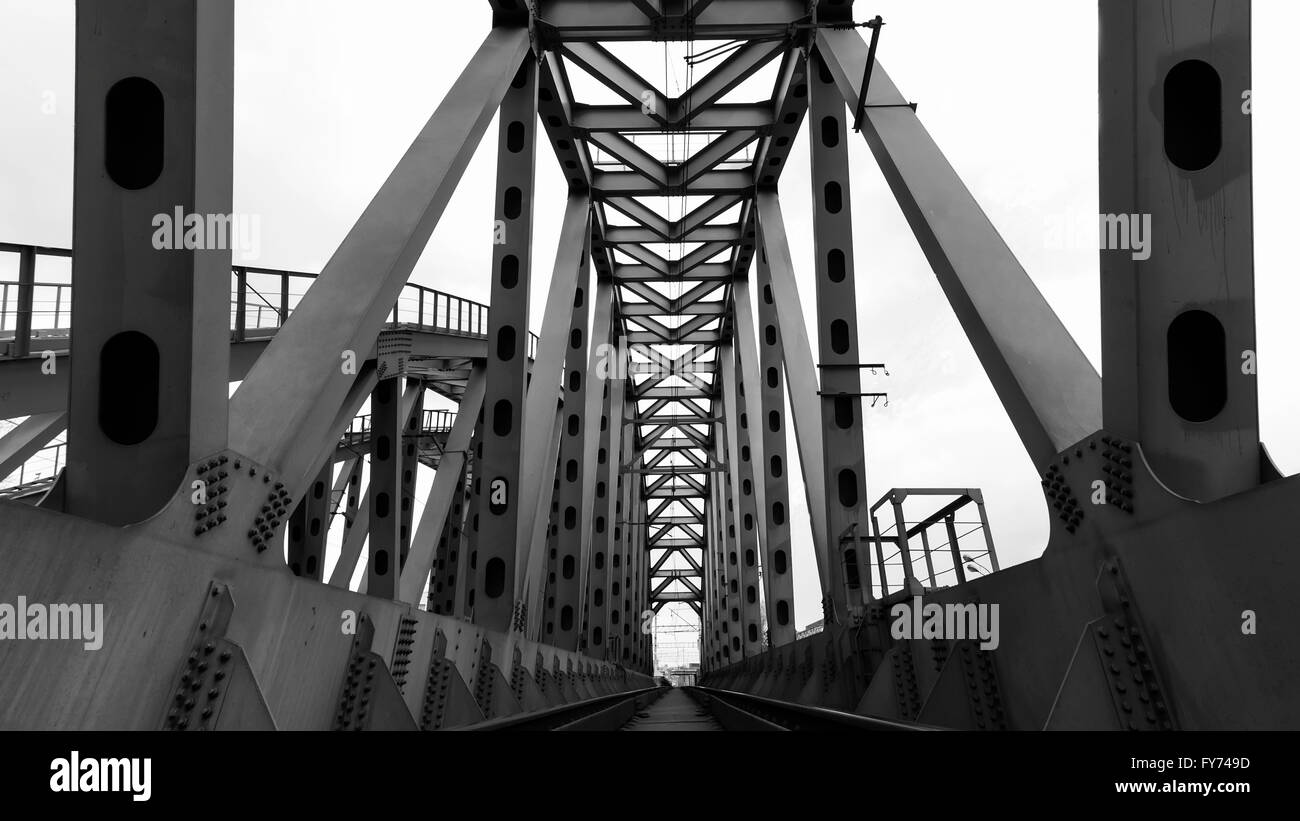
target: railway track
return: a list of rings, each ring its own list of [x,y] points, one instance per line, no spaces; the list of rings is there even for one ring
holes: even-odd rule
[[[540,711],[501,718],[464,728],[468,731],[659,731],[682,732],[715,731],[800,731],[833,732],[927,730],[935,728],[807,706],[741,693],[705,687],[657,687],[600,697]]]

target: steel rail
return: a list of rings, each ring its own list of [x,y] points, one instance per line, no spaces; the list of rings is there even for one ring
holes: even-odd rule
[[[775,729],[780,730],[826,732],[861,731],[918,731],[937,730],[941,728],[856,714],[814,706],[810,706],[733,691],[695,685],[685,688],[688,694],[700,702],[729,730]]]
[[[591,698],[536,711],[511,715],[453,729],[463,731],[539,731],[616,730],[626,723],[644,706],[665,694],[670,688],[657,686]]]

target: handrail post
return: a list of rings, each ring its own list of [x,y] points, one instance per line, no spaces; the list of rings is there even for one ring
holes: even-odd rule
[[[984,503],[981,497],[975,500],[984,536],[991,569],[994,572],[998,572],[1000,568],[993,542]]]
[[[283,326],[287,319],[289,311],[289,276],[288,272],[281,272],[281,279],[280,320],[279,325]]]
[[[15,333],[13,354],[16,358],[30,355],[34,296],[34,281],[36,250],[34,246],[24,246],[20,252],[19,269],[19,278]]]
[[[235,328],[235,341],[240,342],[246,341],[246,309],[247,273],[244,267],[235,267],[235,273],[237,286]]]
[[[944,520],[954,564],[955,574],[959,584],[966,584],[966,579],[962,558],[958,542],[958,538],[955,527],[955,515],[950,513]]]
[[[872,510],[870,517],[876,553],[877,567],[880,586],[880,598],[888,597],[888,584],[886,572],[886,567],[880,528],[876,514]]]

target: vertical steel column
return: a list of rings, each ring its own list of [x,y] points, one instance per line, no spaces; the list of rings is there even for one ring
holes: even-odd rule
[[[584,505],[584,488],[591,484],[589,472],[596,466],[585,463],[587,349],[589,321],[589,282],[588,257],[584,254],[574,295],[570,325],[567,333],[568,349],[565,360],[563,411],[564,421],[561,436],[557,522],[557,576],[555,586],[555,603],[548,617],[548,632],[554,624],[554,633],[548,633],[547,641],[562,649],[575,650],[579,648],[581,633],[581,609],[583,601],[581,554],[585,531],[589,525],[580,515]]]
[[[1166,6],[1101,0],[1099,26],[1101,273],[1103,420],[1107,431],[1138,442],[1154,473],[1176,493],[1208,502],[1256,486],[1260,479],[1253,250],[1251,84],[1251,5],[1249,0],[1191,0]]]
[[[400,440],[401,454],[399,552],[399,571],[406,566],[413,533],[412,529],[417,475],[420,464],[418,449],[420,438],[423,434],[424,382],[419,379],[409,380],[407,390],[410,409],[406,416],[403,435]]]
[[[626,516],[629,521],[627,534],[629,555],[625,575],[629,596],[629,602],[632,619],[631,639],[624,653],[624,662],[630,666],[636,667],[643,644],[642,626],[644,622],[642,615],[646,606],[646,598],[641,587],[642,578],[638,571],[647,527],[644,512],[640,503],[640,492],[642,485],[641,473],[633,476],[632,486],[629,491],[629,504]],[[643,465],[643,459],[639,457],[633,465],[637,470]]]
[[[557,460],[553,460],[554,465],[550,504],[546,506],[549,510],[543,546],[546,552],[545,598],[543,609],[543,636],[545,641],[550,641],[549,637],[554,635],[556,591],[558,572],[558,494],[560,478],[560,468]],[[557,416],[563,425],[564,415],[561,411]]]
[[[753,466],[750,458],[751,450],[750,432],[747,427],[747,414],[741,412],[738,436],[741,458],[739,462],[740,514],[739,549],[741,584],[740,591],[746,656],[756,655],[764,651],[765,639],[763,625],[763,602],[760,595],[761,579],[759,561],[761,542],[759,535],[761,525],[756,497]],[[743,393],[745,382],[739,382],[738,386]]]
[[[459,618],[472,619],[474,602],[475,562],[477,557],[479,517],[478,506],[478,494],[474,493],[482,475],[481,458],[481,440],[484,414],[481,408],[476,418],[472,440],[466,467],[467,476],[465,522],[462,528],[462,536],[455,566],[455,591],[450,614]]]
[[[623,660],[625,664],[632,665],[642,641],[645,622],[643,615],[644,608],[642,592],[639,588],[638,563],[642,536],[647,530],[646,518],[640,514],[639,496],[643,481],[640,471],[644,464],[644,458],[639,455],[632,465],[634,473],[629,476],[629,487],[624,517],[628,520],[626,535],[628,555],[625,565],[625,577],[631,629],[628,644],[624,649]]]
[[[622,588],[619,578],[623,571],[622,549],[615,534],[619,515],[618,487],[621,479],[624,392],[623,361],[608,362],[611,351],[620,351],[618,332],[612,333],[608,315],[612,307],[612,286],[608,288],[598,286],[597,314],[605,313],[605,319],[596,321],[596,328],[605,327],[606,334],[593,337],[591,364],[588,373],[594,377],[593,388],[603,382],[603,398],[596,466],[595,509],[592,520],[593,546],[590,559],[587,588],[588,652],[597,658],[610,658],[606,642],[614,637],[621,618],[618,593]]]
[[[608,490],[610,477],[610,405],[609,386],[606,382],[600,415],[595,495],[596,506],[591,519],[591,545],[585,586],[585,646],[587,654],[597,658],[605,658],[610,606],[609,598],[613,556],[610,546],[612,531],[608,524],[611,520],[608,515],[613,508],[612,497]],[[592,382],[593,394],[598,383]]]
[[[544,510],[548,512],[544,518],[539,517],[538,524],[546,528],[536,536],[537,546],[530,545],[531,555],[542,563],[541,569],[536,572],[535,582],[531,581],[525,592],[528,612],[536,614],[528,618],[529,636],[535,640],[546,641],[546,616],[554,606],[555,565],[558,554],[556,543],[558,528],[554,521],[558,505],[555,500],[559,482],[559,456],[562,436],[561,431],[566,416],[560,407],[552,414],[552,425],[548,441],[550,446],[544,458],[551,467],[549,475],[552,479],[543,488],[537,502],[539,511]],[[529,571],[530,580],[534,577],[533,571]]]
[[[328,459],[314,482],[309,486],[305,495],[295,508],[289,521],[288,534],[288,566],[295,575],[321,581],[323,577],[325,552],[330,518],[331,487],[334,459]]]
[[[725,488],[725,437],[721,434],[722,424],[714,424],[714,437],[713,460],[719,471],[710,474],[709,480],[711,495],[715,512],[715,530],[712,544],[715,599],[713,603],[714,621],[713,641],[715,666],[723,666],[725,656],[729,656],[727,619],[729,614],[727,583],[727,516]]]
[[[624,413],[619,413],[618,432],[620,458],[612,463],[612,488],[613,500],[609,506],[609,519],[612,534],[611,549],[612,572],[609,594],[611,598],[609,637],[605,658],[616,663],[621,661],[622,651],[630,637],[628,616],[630,609],[627,604],[627,589],[626,576],[628,553],[624,535],[626,528],[623,515],[626,484],[622,468],[621,455],[625,448],[626,427]]]
[[[763,255],[758,261],[758,327],[763,330],[758,349],[761,384],[760,399],[764,461],[762,465],[765,507],[764,516],[767,538],[764,559],[764,577],[767,588],[768,625],[771,647],[778,647],[792,642],[795,638],[793,577],[791,567],[791,538],[788,518],[789,500],[787,475],[786,414],[784,393],[783,366],[784,357],[768,263]],[[746,293],[742,306],[740,292],[736,290],[735,333],[738,339],[753,339],[755,331]]]
[[[482,438],[481,473],[476,474],[476,506],[479,518],[476,575],[475,622],[490,629],[507,630],[513,623],[513,585],[519,554],[517,543],[519,531],[523,417],[527,379],[532,226],[534,198],[537,73],[533,55],[526,55],[503,99],[499,119],[492,289],[488,324],[487,369]]]
[[[728,454],[727,482],[730,487],[734,511],[727,519],[727,525],[735,527],[735,552],[728,557],[728,565],[737,583],[733,605],[739,609],[740,620],[738,625],[733,621],[733,629],[738,626],[744,656],[756,655],[762,651],[761,608],[758,591],[758,522],[753,490],[753,473],[749,443],[748,414],[741,410],[745,388],[734,359],[735,351],[730,343],[718,347],[718,373],[726,423]],[[732,648],[737,649],[737,642],[733,635]]]
[[[369,595],[390,599],[398,598],[400,503],[402,460],[401,436],[404,426],[401,396],[402,378],[396,377],[379,380],[371,396],[371,433],[369,499],[369,542],[365,590]]]
[[[714,545],[718,536],[718,508],[714,503],[712,491],[705,498],[705,532],[703,558],[703,581],[701,585],[706,598],[702,602],[702,613],[699,617],[699,637],[702,641],[699,645],[699,666],[706,672],[712,668],[712,650],[714,650],[714,638],[711,633],[714,628],[714,602],[718,593],[714,585]]]
[[[637,598],[637,611],[638,617],[650,608],[649,593],[650,589],[649,566],[648,530],[644,524],[635,529],[633,583]],[[652,662],[653,635],[646,631],[639,634],[638,650],[634,655],[633,662],[635,666],[648,673]],[[645,522],[648,516],[647,501],[643,493],[639,492],[635,496],[634,507],[639,522]]]
[[[10,355],[16,357],[25,357],[30,353],[30,349],[34,303],[34,292],[36,249],[32,246],[25,246],[20,251],[18,275],[18,293],[16,310],[14,344]]]
[[[76,296],[71,315],[76,331],[71,364],[67,466],[50,502],[73,514],[115,525],[139,522],[157,512],[174,496],[190,463],[227,447],[233,121],[233,6],[196,0],[125,0],[112,4],[81,3],[76,18],[76,91],[72,283]]]
[[[846,110],[828,67],[817,50],[811,52],[808,76],[810,140],[818,330],[828,534],[836,551],[836,560],[844,565],[845,600],[851,611],[870,598],[869,558],[862,555],[869,545],[857,537],[868,524],[859,348],[848,157],[845,122]]]
[[[615,531],[620,539],[622,556],[619,574],[621,590],[622,626],[622,640],[618,660],[622,663],[630,662],[632,648],[639,637],[641,626],[640,614],[635,608],[635,586],[633,578],[635,560],[633,542],[635,530],[641,526],[636,520],[633,508],[634,489],[640,481],[638,470],[641,463],[639,455],[620,476],[621,486],[619,500],[616,507],[619,524]],[[630,423],[624,428],[628,431],[626,448],[634,453],[636,440],[635,425]],[[635,406],[634,401],[631,405],[634,412]]]
[[[457,585],[457,566],[462,554],[462,530],[465,516],[466,484],[464,476],[465,468],[462,463],[452,494],[450,509],[438,541],[430,584],[427,607],[432,613],[453,616]]]
[[[741,573],[738,544],[738,531],[737,522],[739,515],[737,500],[738,492],[733,483],[732,473],[738,472],[737,463],[739,459],[734,417],[727,417],[724,410],[725,420],[719,424],[725,436],[725,445],[720,436],[718,449],[726,455],[719,459],[719,463],[727,466],[727,472],[723,474],[720,484],[724,515],[724,587],[723,654],[728,663],[740,660],[743,654],[742,644],[744,631],[741,616]],[[725,368],[725,362],[730,356],[729,346],[720,346],[718,355],[720,368]],[[724,387],[723,396],[729,390],[735,389]]]

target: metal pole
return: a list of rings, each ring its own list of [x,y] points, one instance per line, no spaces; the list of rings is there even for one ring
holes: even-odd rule
[[[19,276],[13,356],[24,357],[30,353],[34,299],[34,283],[36,252],[34,246],[24,246],[19,253]]]
[[[956,577],[959,584],[964,584],[966,579],[963,562],[960,552],[957,535],[955,527],[955,519],[954,515],[950,514],[945,519],[945,525],[948,537],[950,549],[953,559]]]
[[[888,595],[888,581],[887,577],[885,559],[883,551],[883,544],[878,519],[875,513],[870,513],[870,519],[874,537],[875,549],[877,566],[880,584],[880,596],[883,598]]]
[[[984,503],[982,499],[976,499],[976,504],[981,523],[991,568],[993,572],[997,572],[1000,568],[991,534]]]
[[[925,562],[927,570],[930,587],[932,588],[937,587],[934,567],[928,540],[927,530],[924,526],[919,532],[921,538]]]
[[[246,340],[247,274],[246,268],[241,267],[235,268],[236,287],[237,291],[236,296],[235,336],[235,342],[242,342]]]

